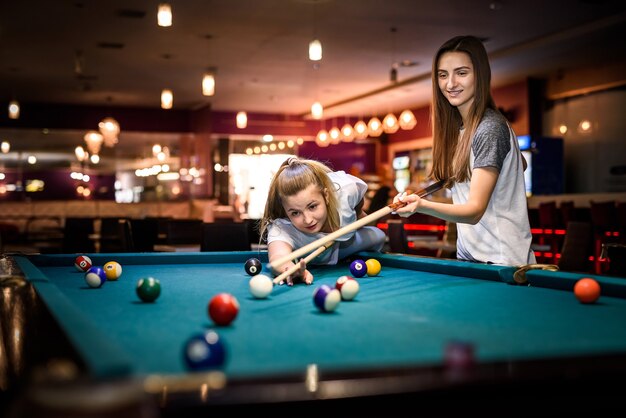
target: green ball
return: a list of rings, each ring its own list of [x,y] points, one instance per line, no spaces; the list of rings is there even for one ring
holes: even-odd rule
[[[148,277],[139,279],[136,286],[136,292],[139,298],[144,302],[153,302],[159,297],[161,290],[160,281],[152,277]]]

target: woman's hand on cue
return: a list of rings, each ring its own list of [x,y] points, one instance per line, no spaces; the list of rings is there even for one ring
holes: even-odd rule
[[[302,258],[299,262],[299,269],[290,275],[285,278],[284,281],[279,282],[279,286],[286,282],[288,286],[293,286],[294,280],[299,279],[308,285],[312,284],[313,280],[313,274],[306,269],[306,261]],[[282,272],[286,271],[293,267],[294,264],[289,263],[283,267]]]
[[[416,194],[408,194],[405,192],[403,192],[394,197],[393,203],[402,202],[406,203],[406,205],[400,208],[395,211],[399,216],[404,217],[408,217],[416,212],[420,204],[422,199]]]

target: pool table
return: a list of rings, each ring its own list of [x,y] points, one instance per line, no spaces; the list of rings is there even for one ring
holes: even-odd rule
[[[623,389],[626,376],[626,279],[534,269],[527,270],[523,281],[514,276],[517,268],[398,254],[361,253],[334,266],[310,266],[315,278],[313,285],[275,286],[267,299],[255,299],[250,292],[244,262],[252,256],[267,264],[267,252],[89,254],[96,266],[114,260],[124,267],[120,280],[105,282],[101,288],[90,288],[74,265],[75,254],[45,255],[14,255],[3,258],[4,270],[2,312],[5,380],[21,382],[12,399],[13,408],[28,415],[59,409],[96,408],[116,416],[136,416],[137,410],[151,409],[155,416],[248,407],[253,411],[274,415],[310,412],[345,403],[353,411],[372,412],[376,406],[419,401],[420,407],[455,408],[455,396],[489,401],[480,408],[484,416],[494,399],[524,394],[524,405],[558,389],[612,400],[618,383]],[[353,301],[342,301],[334,312],[324,313],[317,309],[311,297],[315,288],[325,283],[333,287],[338,276],[349,275],[350,260],[376,258],[383,265],[379,275],[359,278],[360,291]],[[183,360],[183,344],[191,336],[211,328],[217,331],[226,346],[225,364],[208,371],[188,371]],[[219,292],[232,293],[241,305],[237,318],[228,326],[216,326],[207,314],[208,301]],[[593,277],[602,285],[602,295],[595,304],[582,304],[573,296],[573,286],[582,276]],[[474,348],[473,365],[450,366],[444,350],[450,342],[462,342]],[[136,282],[145,276],[159,279],[163,292],[154,303],[143,303],[135,293]]]

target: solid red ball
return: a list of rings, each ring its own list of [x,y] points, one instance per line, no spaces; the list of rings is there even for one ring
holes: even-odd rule
[[[582,303],[593,303],[600,297],[601,289],[599,283],[595,280],[591,278],[582,278],[576,282],[574,288],[574,292],[577,299]]]
[[[208,311],[209,316],[215,324],[223,326],[229,325],[236,317],[239,311],[239,304],[237,300],[233,295],[226,293],[221,293],[214,296],[209,302]]]

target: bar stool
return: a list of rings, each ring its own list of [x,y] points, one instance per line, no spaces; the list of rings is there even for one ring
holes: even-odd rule
[[[594,249],[593,253],[594,259],[594,271],[598,274],[602,273],[601,261],[602,243],[610,243],[618,241],[618,227],[616,202],[612,200],[611,201],[599,202],[590,201],[590,209],[594,240]]]
[[[557,209],[557,205],[555,201],[541,202],[538,207],[539,215],[539,225],[542,230],[542,233],[539,239],[539,244],[545,247],[551,256],[546,256],[546,262],[556,264],[560,246],[559,239],[555,232],[560,223],[559,215]]]
[[[561,256],[558,263],[559,269],[563,271],[583,273],[591,273],[591,264],[589,260],[592,253],[592,246],[593,236],[591,223],[587,222],[574,221],[570,221],[567,226],[564,242],[561,251]]]
[[[559,205],[560,223],[560,227],[566,229],[569,222],[579,220],[576,217],[576,210],[575,206],[574,201],[562,201]]]
[[[626,202],[617,202],[617,213],[619,229],[619,242],[622,244],[626,244]]]

